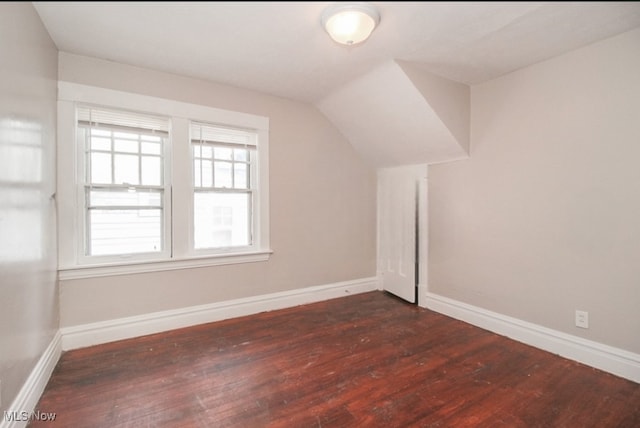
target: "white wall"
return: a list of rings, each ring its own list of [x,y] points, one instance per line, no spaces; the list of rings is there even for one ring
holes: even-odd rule
[[[640,123],[640,28],[474,87],[471,94],[471,156],[469,160],[431,166],[429,172],[429,291],[496,312],[636,353],[640,352]],[[590,328],[586,330],[574,327],[575,309],[589,311]]]
[[[57,50],[30,2],[0,2],[0,259],[0,375],[1,411],[7,410],[53,337],[58,327],[58,291],[56,279],[55,206],[50,196],[55,192],[55,145]]]
[[[76,55],[59,53],[59,80],[137,93],[270,117],[270,194],[271,246],[274,252],[269,262],[264,262],[110,277],[61,281],[61,325],[65,327],[100,321],[289,290],[375,276],[376,243],[375,204],[376,181],[375,172],[360,159],[349,144],[321,113],[312,106],[242,89]]]

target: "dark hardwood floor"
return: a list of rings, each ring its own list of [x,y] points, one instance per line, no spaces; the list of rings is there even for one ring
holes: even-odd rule
[[[55,422],[32,422],[29,426],[94,427],[405,427],[640,427],[640,385],[559,357],[401,301],[379,291],[354,296],[71,351],[63,354],[36,409],[57,414]]]

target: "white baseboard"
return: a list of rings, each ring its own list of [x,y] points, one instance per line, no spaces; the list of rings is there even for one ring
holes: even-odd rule
[[[377,290],[378,286],[377,278],[373,277],[299,289],[282,292],[172,310],[81,325],[62,328],[62,347],[64,351],[125,339],[216,321],[274,310]]]
[[[61,355],[61,335],[58,330],[47,347],[21,388],[18,394],[0,420],[0,428],[19,428],[26,427],[29,421],[29,417],[34,415],[34,411],[42,394]]]
[[[640,355],[627,351],[564,333],[503,315],[432,293],[426,292],[426,307],[432,310],[479,327],[535,347],[616,375],[640,384]]]

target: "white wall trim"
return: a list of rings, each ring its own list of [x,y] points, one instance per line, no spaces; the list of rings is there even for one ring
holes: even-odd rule
[[[135,337],[216,321],[274,310],[377,290],[378,286],[376,277],[367,278],[299,289],[208,304],[152,313],[148,314],[62,328],[62,347],[64,351]]]
[[[81,279],[108,276],[125,275],[137,273],[143,273],[204,267],[232,264],[268,261],[270,256],[274,252],[271,250],[264,250],[262,251],[256,251],[240,253],[230,253],[213,255],[189,258],[153,261],[143,261],[127,263],[121,263],[109,265],[95,265],[81,266],[70,268],[61,267],[58,271],[59,280]]]
[[[61,355],[61,350],[62,336],[58,330],[38,361],[10,406],[0,420],[0,428],[11,428],[26,427],[28,423],[28,417],[33,415],[38,402],[42,394]],[[43,409],[43,412],[55,412],[55,409]],[[6,416],[11,413],[15,418],[10,419]]]
[[[493,312],[433,293],[426,292],[426,308],[476,326],[561,356],[636,382],[640,384],[640,355],[624,350],[599,343],[568,334]]]
[[[216,118],[218,123],[245,128],[252,128],[260,130],[269,130],[269,117],[262,116],[241,112],[237,112],[198,104],[182,102],[170,99],[150,96],[122,91],[64,81],[58,81],[58,100],[104,105],[117,108],[126,105],[131,109],[139,111],[186,118],[203,121],[209,121],[212,116]]]

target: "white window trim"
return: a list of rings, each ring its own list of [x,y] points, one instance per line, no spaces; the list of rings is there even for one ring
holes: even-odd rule
[[[66,239],[59,239],[59,276],[62,280],[158,271],[251,262],[266,261],[272,252],[269,242],[269,142],[269,118],[261,116],[102,88],[61,81],[58,84],[58,234]],[[148,260],[125,259],[121,262],[94,264],[81,263],[83,259],[82,235],[83,219],[79,217],[77,186],[79,182],[78,171],[79,154],[75,139],[75,104],[91,104],[116,109],[130,110],[170,117],[172,121],[171,152],[169,158],[174,162],[171,166],[171,195],[173,199],[171,210],[172,231],[171,236],[171,258]],[[257,133],[259,143],[257,168],[260,185],[255,210],[259,221],[255,225],[255,245],[249,248],[233,248],[225,252],[219,252],[205,255],[192,249],[191,226],[193,215],[192,199],[193,187],[191,173],[191,148],[189,134],[189,121],[197,121],[253,130]],[[189,166],[188,171],[176,171],[177,165]]]
[[[58,274],[60,280],[80,279],[98,277],[162,271],[186,269],[242,263],[246,263],[268,261],[272,250],[265,250],[262,251],[220,254],[214,256],[196,257],[158,261],[151,260],[147,261],[125,263],[81,266],[70,268],[60,268]]]

